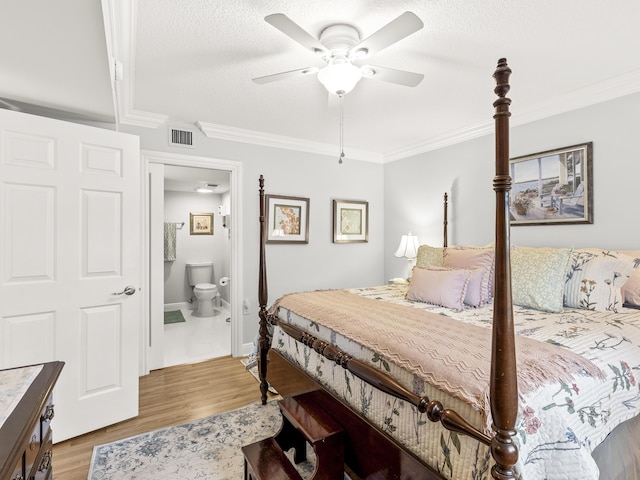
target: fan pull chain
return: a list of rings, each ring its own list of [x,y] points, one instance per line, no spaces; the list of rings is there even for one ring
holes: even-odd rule
[[[344,153],[343,130],[343,116],[344,118],[343,112],[344,92],[339,90],[338,94],[340,101],[340,154],[338,162],[339,164],[343,164],[343,159],[345,155]]]

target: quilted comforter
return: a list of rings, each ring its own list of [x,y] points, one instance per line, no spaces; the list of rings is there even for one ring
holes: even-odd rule
[[[620,313],[603,313],[577,309],[554,314],[514,306],[516,334],[544,343],[540,351],[546,351],[550,343],[562,351],[580,355],[600,369],[604,377],[583,372],[557,382],[548,382],[521,395],[516,440],[519,444],[520,454],[517,470],[521,479],[599,479],[599,469],[591,455],[592,450],[619,424],[640,413],[640,387],[636,379],[640,370],[640,311],[623,309]],[[430,422],[411,405],[378,391],[303,345],[298,343],[276,328],[271,346],[313,375],[329,389],[343,398],[355,409],[439,471],[446,478],[489,479],[491,459],[488,449],[474,440],[449,432]],[[285,309],[280,309],[279,315],[284,320],[298,325],[311,333],[392,376],[416,393],[440,400],[446,408],[452,408],[482,430],[485,426],[486,414],[475,406],[438,389],[413,373],[403,368],[382,352],[343,336],[310,318],[305,318]],[[405,301],[406,286],[393,285],[372,288],[352,289],[348,292],[379,300],[424,309],[472,325],[489,329],[492,321],[492,307],[471,308],[458,312],[435,306]]]

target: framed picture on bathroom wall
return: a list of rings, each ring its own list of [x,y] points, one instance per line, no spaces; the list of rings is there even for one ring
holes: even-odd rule
[[[190,235],[214,235],[213,218],[213,213],[190,213]]]
[[[309,243],[309,198],[274,195],[265,195],[268,220],[267,221],[267,243],[301,243],[305,244]]]

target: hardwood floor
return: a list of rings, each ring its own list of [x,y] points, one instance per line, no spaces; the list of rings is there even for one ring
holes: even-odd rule
[[[241,407],[260,400],[259,384],[240,362],[240,359],[227,356],[199,363],[170,367],[152,372],[148,375],[140,378],[140,396],[139,415],[134,418],[54,445],[53,452],[54,480],[86,480],[92,453],[93,446],[111,442],[153,430],[202,418],[218,413]],[[277,374],[279,369],[275,368],[270,377]]]

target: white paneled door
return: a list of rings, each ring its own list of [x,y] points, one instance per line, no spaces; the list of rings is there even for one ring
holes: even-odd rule
[[[142,296],[138,290],[141,279],[141,257],[140,158],[138,137],[107,130],[4,110],[0,111],[0,368],[58,360],[65,361],[65,366],[54,391],[55,414],[54,427],[56,442],[138,415],[138,359],[141,304]]]

